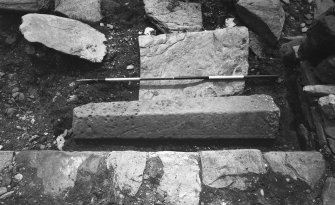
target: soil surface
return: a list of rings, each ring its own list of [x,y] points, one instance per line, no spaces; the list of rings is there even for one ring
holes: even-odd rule
[[[110,83],[78,84],[75,80],[83,78],[108,77],[134,77],[140,75],[140,65],[138,41],[139,32],[143,32],[146,27],[154,27],[145,16],[142,0],[125,1],[119,0],[120,5],[125,5],[113,15],[104,18],[103,25],[93,23],[91,26],[104,33],[107,39],[108,53],[102,64],[93,64],[80,59],[63,54],[38,44],[31,44],[26,41],[19,30],[23,13],[17,13],[0,11],[0,137],[0,143],[2,150],[22,150],[57,149],[55,138],[67,130],[65,150],[71,151],[80,150],[150,150],[154,151],[163,150],[193,151],[202,150],[233,148],[257,148],[263,151],[284,150],[301,150],[295,128],[299,120],[298,110],[295,105],[296,97],[294,92],[295,76],[293,69],[285,67],[282,63],[277,48],[270,48],[266,49],[267,59],[257,58],[250,50],[249,65],[250,63],[249,74],[276,74],[281,75],[277,82],[256,81],[248,82],[243,95],[260,94],[267,94],[272,96],[282,112],[281,129],[277,140],[272,141],[252,140],[196,140],[192,141],[174,140],[137,140],[133,141],[115,140],[75,140],[71,138],[72,111],[74,107],[93,102],[129,101],[138,99],[139,83]],[[204,30],[212,30],[218,28],[224,28],[225,19],[236,16],[232,5],[223,5],[219,0],[198,0],[202,5]],[[283,36],[291,36],[302,35],[300,25],[304,20],[304,14],[311,13],[312,5],[305,0],[291,0],[290,4],[284,6],[286,13],[286,21]],[[127,70],[128,65],[133,65],[135,69]],[[236,19],[238,26],[244,23]],[[113,28],[107,27],[109,23]]]

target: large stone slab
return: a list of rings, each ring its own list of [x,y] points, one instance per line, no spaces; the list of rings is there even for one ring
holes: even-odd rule
[[[237,13],[242,20],[248,25],[248,28],[254,31],[259,35],[263,37],[269,44],[273,46],[276,45],[281,35],[283,27],[285,20],[285,13],[282,7],[280,0],[239,0],[236,5]]]
[[[34,42],[41,43],[48,47],[64,53],[76,56],[94,62],[102,62],[103,59],[107,51],[105,43],[106,39],[104,35],[91,27],[85,24],[75,20],[50,15],[40,14],[28,14],[22,17],[23,22],[22,22],[20,29],[26,39],[30,42]]]
[[[135,196],[139,189],[142,183],[142,180],[147,158],[147,152],[123,151],[119,152],[112,152],[108,155],[107,160],[107,167],[113,169],[113,174],[114,188],[122,191],[127,193],[132,196]]]
[[[142,101],[120,102],[89,104],[75,108],[73,115],[73,131],[76,138],[84,138],[88,139],[99,138],[120,138],[124,139],[133,138],[232,138],[236,139],[241,138],[275,138],[279,125],[279,109],[275,104],[270,96],[262,95],[256,95],[252,96],[213,97],[205,98],[194,98],[175,100],[158,100]]]
[[[200,154],[201,158],[202,172],[202,180],[205,185],[215,188],[234,188],[244,190],[251,186],[253,181],[254,182],[258,180],[253,177],[247,177],[246,174],[255,174],[257,175],[266,173],[266,169],[262,154],[259,150],[227,150],[223,151],[202,151]]]
[[[103,17],[101,13],[101,9],[100,0],[84,0],[86,1],[78,0],[56,0],[55,3],[55,11],[63,14],[70,18],[87,22],[99,22]]]
[[[264,154],[265,158],[274,172],[278,172],[284,175],[287,175],[291,177],[296,180],[299,179],[304,181],[312,187],[314,187],[321,178],[325,172],[325,168],[326,164],[321,153],[317,152],[269,152]]]
[[[157,155],[161,160],[163,165],[163,169],[164,173],[162,177],[157,190],[160,195],[165,196],[164,198],[165,204],[188,205],[198,205],[199,203],[201,188],[200,172],[199,161],[198,163],[199,157],[197,153],[167,152],[159,152],[150,154],[153,156]]]
[[[139,40],[141,64],[141,77],[163,77],[186,76],[219,75],[246,75],[248,72],[248,64],[249,36],[247,28],[243,27],[234,27],[232,28],[220,29],[212,31],[196,32],[153,36],[140,36]],[[223,82],[221,81],[212,82],[195,80],[185,80],[181,81],[144,81],[140,83],[140,87],[139,100],[168,99],[180,97],[208,97],[230,95],[243,91],[244,85],[244,81]]]
[[[172,0],[144,0],[145,10],[147,15],[156,26],[162,31],[166,33],[178,31],[180,32],[189,31],[200,31],[202,28],[202,20],[201,3],[195,3],[185,2],[176,0],[170,1]]]
[[[0,10],[11,10],[29,12],[37,12],[37,11],[49,9],[52,3],[52,0],[0,0]]]

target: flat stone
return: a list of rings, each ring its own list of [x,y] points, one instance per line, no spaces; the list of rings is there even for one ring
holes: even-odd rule
[[[7,167],[8,166],[12,164],[13,156],[14,156],[14,152],[10,151],[1,151],[0,154],[0,171]]]
[[[161,180],[157,190],[160,195],[165,196],[164,200],[166,204],[186,205],[198,205],[201,190],[200,169],[198,161],[199,157],[198,153],[182,152],[157,152],[150,155],[157,155],[161,160],[163,164],[163,169],[164,173]]]
[[[65,15],[70,18],[87,22],[99,22],[103,17],[101,13],[101,9],[100,0],[84,0],[86,1],[78,0],[56,0],[55,4],[56,6],[55,11]]]
[[[270,96],[262,95],[256,95],[252,96],[213,97],[205,98],[194,98],[175,100],[160,100],[121,102],[99,103],[91,103],[74,109],[73,120],[73,132],[75,138],[97,139],[98,138],[120,138],[124,139],[135,138],[206,138],[232,138],[236,139],[251,138],[264,138],[268,139],[275,138],[279,127],[279,109],[275,104]]]
[[[283,27],[285,20],[285,13],[282,7],[280,0],[239,0],[236,5],[237,13],[244,22],[252,30],[263,37],[269,44],[273,46],[276,45],[281,35]]]
[[[329,119],[335,119],[335,95],[331,94],[331,95],[319,98],[318,103],[318,104],[322,111],[325,116]]]
[[[74,55],[93,62],[102,62],[103,59],[107,51],[105,43],[106,39],[104,35],[91,27],[85,24],[75,20],[55,16],[42,14],[27,14],[22,17],[23,22],[20,27],[20,29],[26,39],[30,42],[38,42],[48,47],[67,54]]]
[[[318,18],[319,16],[325,12],[330,8],[334,6],[335,6],[335,4],[333,0],[315,0],[315,7],[314,14],[314,18]]]
[[[269,152],[264,154],[264,156],[273,171],[289,176],[296,180],[299,179],[305,182],[313,188],[316,184],[321,178],[325,172],[325,161],[321,153],[315,152]]]
[[[180,1],[176,0],[172,1],[168,0],[143,0],[145,9],[147,15],[156,26],[162,31],[166,33],[178,31],[182,32],[187,31],[200,31],[202,28],[202,20],[201,3],[193,3]]]
[[[30,168],[36,169],[36,175],[42,182],[42,186],[43,194],[47,194],[53,196],[59,196],[65,191],[69,189],[74,187],[77,176],[78,170],[92,154],[88,152],[81,153],[77,152],[68,153],[64,152],[48,151],[24,151],[16,154],[16,163],[22,167],[25,167],[26,172],[22,172],[24,184],[29,180],[31,173],[29,173]]]
[[[235,150],[213,151],[202,151],[200,154],[201,158],[202,172],[202,180],[205,185],[215,188],[234,188],[243,190],[248,189],[247,178],[239,175],[254,174],[264,174],[266,171],[265,165],[262,154],[259,150],[245,150]]]
[[[232,28],[220,29],[212,31],[195,32],[153,36],[148,35],[139,37],[141,69],[141,77],[164,77],[187,76],[226,75],[247,75],[248,71],[248,57],[249,43],[248,30],[244,27],[234,27]],[[244,81],[234,81],[230,82],[216,81],[212,82],[199,80],[178,80],[173,81],[144,81],[140,83],[139,100],[168,99],[182,97],[209,97],[230,95],[242,92],[244,87]]]
[[[0,0],[0,9],[3,10],[11,10],[29,12],[37,12],[41,10],[44,10],[49,9],[52,3],[52,0]]]
[[[113,172],[114,188],[119,190],[124,193],[128,193],[131,196],[135,196],[139,189],[142,183],[143,174],[146,164],[147,156],[147,152],[124,151],[120,151],[118,152],[110,152],[106,160],[108,168],[112,168]]]
[[[323,205],[331,205],[335,204],[335,178],[331,177],[327,178],[325,183],[323,189],[322,197]]]
[[[335,95],[335,86],[333,85],[306,85],[308,86],[304,86],[303,91],[310,94],[318,96],[326,96],[331,94]]]

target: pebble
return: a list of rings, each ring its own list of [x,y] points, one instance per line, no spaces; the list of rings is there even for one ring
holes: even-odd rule
[[[304,17],[308,20],[314,19],[312,18],[314,17],[310,14],[305,14]]]
[[[262,189],[261,188],[260,193],[263,197],[264,195],[264,190]]]
[[[313,1],[314,0],[308,0],[308,2],[310,5]]]
[[[16,92],[12,94],[12,96],[14,99],[18,97],[20,93],[18,92]]]
[[[286,182],[290,182],[290,179],[288,178],[286,178]]]
[[[16,93],[20,90],[18,89],[20,88],[16,87],[12,89],[12,93]]]
[[[107,27],[110,29],[114,29],[114,26],[110,24],[107,24]]]
[[[67,102],[74,102],[78,100],[78,96],[76,95],[72,95],[68,97],[70,98],[67,99]]]
[[[104,23],[100,23],[100,26],[103,27],[104,25]]]
[[[0,187],[0,195],[2,195],[6,193],[7,193],[7,188],[5,187]]]
[[[153,28],[149,27],[147,27],[146,29],[145,27],[144,35],[155,35],[156,33],[156,32]]]
[[[34,135],[30,138],[29,142],[32,142],[39,138],[39,135]]]
[[[306,26],[306,24],[305,23],[301,23],[300,25],[302,28]]]
[[[128,65],[126,69],[129,70],[135,69],[134,68],[134,66],[132,65]]]
[[[74,87],[75,86],[75,82],[71,82],[69,85],[70,87]]]
[[[302,28],[301,30],[303,33],[307,32],[308,28],[306,27]]]
[[[10,117],[12,117],[14,114],[16,110],[15,108],[9,108],[6,110],[6,114]]]
[[[21,181],[23,179],[23,175],[19,173],[20,174],[16,174],[14,177],[17,181]]]
[[[20,93],[18,97],[19,101],[23,101],[25,98],[24,94],[22,93]]]
[[[0,199],[5,199],[9,197],[14,194],[14,191],[9,191],[11,192],[8,192],[4,194],[0,197]]]

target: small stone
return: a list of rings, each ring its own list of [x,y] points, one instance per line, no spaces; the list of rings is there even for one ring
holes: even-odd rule
[[[307,25],[311,25],[313,22],[313,20],[307,20],[305,21]]]
[[[25,97],[23,93],[20,93],[18,97],[19,102],[20,101],[22,101],[26,98]]]
[[[20,94],[19,92],[16,92],[12,94],[12,96],[15,100]]]
[[[16,93],[20,90],[18,89],[20,88],[16,87],[12,89],[12,93]]]
[[[300,25],[302,28],[306,26],[306,24],[305,23],[301,23]]]
[[[7,193],[7,188],[5,187],[0,187],[0,196],[6,193]]]
[[[301,29],[302,34],[303,33],[306,33],[308,29],[309,28],[305,27]]]
[[[133,70],[134,68],[134,66],[132,65],[128,65],[126,69],[129,70]]]
[[[14,177],[15,180],[20,181],[23,179],[23,175],[19,173],[20,174],[16,174]]]
[[[69,98],[67,100],[68,103],[72,102],[76,102],[78,100],[78,96],[76,95],[73,95],[69,96]]]
[[[112,30],[114,29],[114,26],[110,24],[107,24],[107,27]]]
[[[11,192],[8,192],[4,194],[1,196],[0,195],[0,199],[5,199],[9,197],[14,194],[14,191],[9,191]]]
[[[225,20],[225,24],[227,28],[230,28],[236,26],[235,21],[234,23],[235,18],[228,18]]]
[[[6,114],[10,117],[12,117],[14,114],[16,110],[15,108],[9,108],[6,110]]]
[[[310,14],[305,14],[304,17],[308,20],[314,19],[312,18],[314,17]]]
[[[103,27],[104,27],[104,23],[100,23],[100,26]]]
[[[74,87],[75,86],[75,82],[71,82],[69,85],[69,87]]]
[[[6,74],[4,72],[0,72],[0,78],[1,78]]]
[[[156,35],[156,33],[155,29],[154,29],[150,27],[146,27],[144,33],[144,35]]]
[[[47,147],[44,145],[40,145],[40,149],[43,150]]]
[[[264,190],[262,189],[261,188],[260,193],[263,197],[264,195]]]
[[[290,182],[290,178],[286,178],[286,182]]]

